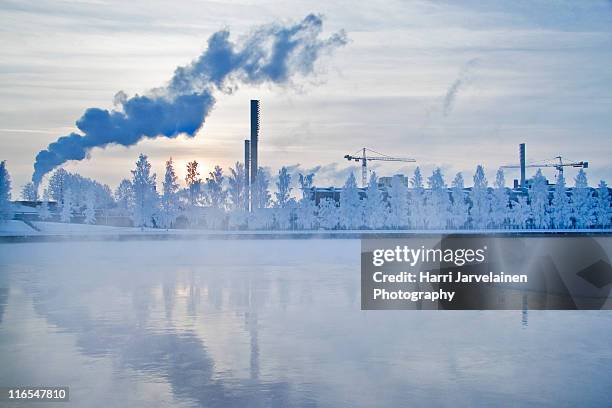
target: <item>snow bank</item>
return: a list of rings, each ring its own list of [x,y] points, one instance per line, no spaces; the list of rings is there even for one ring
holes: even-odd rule
[[[176,239],[181,237],[192,238],[257,238],[268,239],[297,238],[301,239],[322,238],[352,239],[371,238],[389,238],[401,236],[462,234],[463,235],[508,235],[577,234],[591,234],[610,233],[610,230],[585,229],[545,230],[530,229],[526,230],[512,229],[514,230],[502,229],[497,230],[487,229],[461,230],[387,230],[291,230],[247,230],[235,231],[196,229],[172,229],[168,230],[152,228],[125,227],[49,222],[31,222],[38,231],[21,221],[14,220],[0,225],[0,237],[10,241],[12,237],[19,239],[32,237],[37,240],[70,239],[82,239],[86,240],[100,238],[105,240],[120,239]]]
[[[18,220],[9,220],[4,222],[0,222],[0,236],[23,236],[36,235],[40,234],[35,230],[22,221]]]
[[[58,234],[62,235],[85,234],[113,234],[129,232],[132,233],[138,231],[139,233],[141,229],[129,227],[119,227],[98,225],[51,222],[37,222],[32,223],[39,229],[41,234],[54,235]]]

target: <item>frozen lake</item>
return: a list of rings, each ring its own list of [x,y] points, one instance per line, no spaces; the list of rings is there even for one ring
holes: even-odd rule
[[[194,240],[188,241],[133,241],[0,244],[0,386],[69,385],[71,405],[82,407],[128,406],[133,407],[172,406],[243,407],[294,406],[519,406],[612,406],[612,311],[451,312],[401,311],[360,311],[359,240]]]

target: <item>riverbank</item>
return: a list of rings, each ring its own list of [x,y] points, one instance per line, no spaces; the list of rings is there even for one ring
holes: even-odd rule
[[[0,224],[0,242],[90,241],[125,240],[167,240],[212,239],[353,239],[380,238],[393,238],[440,235],[452,235],[456,234],[467,235],[505,236],[584,235],[607,235],[612,234],[612,230],[597,230],[593,229],[583,230],[350,230],[278,231],[261,230],[255,231],[188,229],[173,229],[167,230],[151,228],[117,227],[82,224],[73,224],[49,222],[32,222],[27,224],[16,219]]]

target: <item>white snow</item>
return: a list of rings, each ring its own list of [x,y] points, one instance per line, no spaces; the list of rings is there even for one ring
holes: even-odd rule
[[[0,224],[0,236],[9,237],[39,236],[58,237],[65,237],[76,236],[81,237],[110,236],[134,236],[141,235],[160,236],[164,235],[177,236],[248,236],[303,236],[321,237],[330,236],[356,239],[361,237],[386,235],[391,236],[398,234],[421,235],[472,234],[530,234],[553,233],[568,233],[575,234],[586,233],[609,232],[609,230],[597,229],[569,229],[551,230],[517,229],[510,230],[506,229],[440,230],[414,230],[410,229],[382,230],[320,230],[308,231],[300,230],[286,231],[254,230],[232,231],[197,229],[172,229],[168,230],[152,228],[122,227],[82,224],[75,224],[56,222],[31,222],[39,231],[35,230],[22,221],[12,220]]]
[[[15,236],[34,235],[38,235],[38,232],[23,222],[18,220],[7,220],[9,221],[0,222],[0,236]]]

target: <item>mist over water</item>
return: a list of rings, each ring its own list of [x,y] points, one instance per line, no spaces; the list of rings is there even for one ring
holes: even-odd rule
[[[612,348],[610,341],[612,314],[605,311],[452,312],[436,311],[360,311],[360,240],[309,240],[130,241],[115,242],[0,244],[0,383],[4,385],[46,384],[70,386],[71,405],[82,407],[131,406],[208,406],[216,407],[273,406],[411,406],[417,401],[428,401],[430,405],[471,405],[610,406]]]

